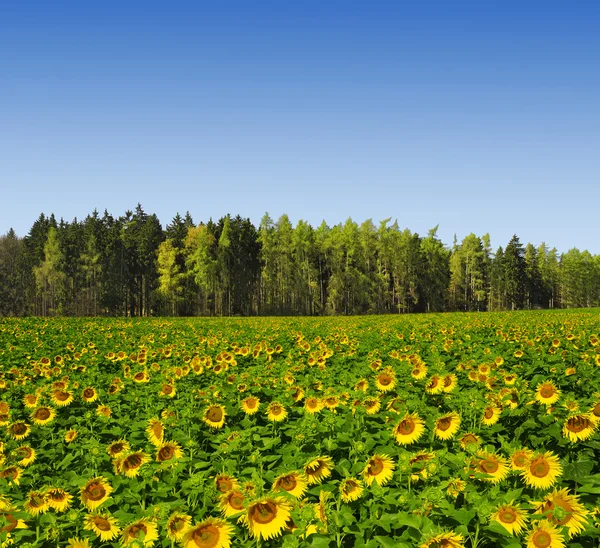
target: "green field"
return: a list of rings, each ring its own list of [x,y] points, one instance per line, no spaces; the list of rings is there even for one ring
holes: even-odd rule
[[[600,477],[598,425],[600,421],[600,310],[573,311],[318,318],[182,319],[0,319],[0,544],[24,547],[176,546],[216,548],[232,546],[399,547],[596,547],[600,542]]]

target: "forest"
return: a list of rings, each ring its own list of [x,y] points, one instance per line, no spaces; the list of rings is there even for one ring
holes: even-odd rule
[[[562,253],[544,243],[523,245],[515,234],[505,246],[492,250],[489,235],[471,234],[447,247],[437,236],[437,226],[424,237],[386,219],[375,225],[371,219],[359,224],[351,219],[331,227],[324,221],[316,228],[301,220],[294,226],[285,214],[275,221],[266,213],[257,227],[238,215],[196,224],[189,213],[175,216],[164,228],[156,215],[148,213],[140,205],[118,217],[95,211],[81,221],[66,222],[41,213],[26,236],[18,237],[12,229],[0,238],[0,316],[210,316],[387,314],[453,311],[485,311],[589,307],[600,306],[600,256],[574,248]]]

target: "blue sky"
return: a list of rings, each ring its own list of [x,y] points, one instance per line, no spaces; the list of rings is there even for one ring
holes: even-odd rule
[[[232,212],[258,223],[266,210],[275,219],[286,212],[294,223],[303,218],[315,226],[325,219],[331,226],[351,216],[355,221],[391,219],[422,235],[439,223],[438,235],[448,245],[472,232],[491,235],[493,248],[506,244],[514,232],[525,242],[546,242],[562,251],[575,247],[600,253],[597,223],[600,189],[600,3],[539,1],[417,2],[280,1],[166,2],[79,1],[23,2],[12,0],[0,3],[0,178],[1,183],[0,234],[12,227],[24,236],[41,211],[67,219],[82,218],[96,208],[117,216],[139,203],[166,223],[178,212],[190,211],[197,222]]]

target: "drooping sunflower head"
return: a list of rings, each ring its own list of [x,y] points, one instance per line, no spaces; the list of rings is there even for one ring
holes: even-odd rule
[[[224,424],[226,415],[225,408],[221,405],[217,404],[213,404],[208,406],[205,410],[203,416],[203,420],[209,427],[214,428],[222,428]]]
[[[247,526],[252,537],[267,540],[279,536],[283,531],[288,521],[291,517],[291,508],[288,502],[282,497],[268,497],[252,502],[248,506],[244,522]]]
[[[341,497],[343,502],[348,503],[352,502],[359,499],[362,495],[364,491],[364,488],[361,480],[354,478],[345,478],[340,484],[339,489]]]
[[[42,491],[37,490],[29,492],[28,496],[24,504],[24,508],[30,515],[35,516],[44,513],[49,510],[49,506],[46,493]]]
[[[520,473],[528,486],[540,489],[547,489],[556,483],[562,472],[562,467],[557,456],[550,451],[535,453],[528,462],[526,466]]]
[[[456,374],[448,374],[443,377],[442,381],[443,387],[443,393],[449,393],[453,392],[457,385],[458,381]]]
[[[151,444],[157,447],[161,445],[164,439],[165,429],[163,423],[157,418],[152,418],[148,420],[148,425],[146,431],[149,440]]]
[[[274,493],[280,490],[285,491],[298,499],[302,498],[308,486],[307,478],[302,474],[298,472],[290,472],[278,476],[275,480],[272,489]]]
[[[568,439],[573,443],[574,443],[588,439],[596,432],[597,425],[589,414],[581,413],[579,414],[575,414],[568,417],[563,426],[562,432],[564,437]]]
[[[47,494],[48,502],[49,506],[58,512],[64,512],[69,508],[73,498],[73,496],[61,488],[52,487],[48,489]]]
[[[78,431],[74,429],[69,429],[65,434],[65,443],[69,444],[70,443],[71,443],[76,439],[78,435]]]
[[[333,462],[331,457],[327,456],[318,457],[309,461],[305,466],[304,471],[309,485],[321,484],[323,480],[330,476],[333,468]]]
[[[425,430],[425,426],[423,420],[415,413],[408,414],[397,423],[392,432],[398,444],[403,445],[409,445],[416,442],[421,437]]]
[[[468,432],[464,434],[459,438],[459,443],[462,449],[465,450],[473,449],[479,446],[481,442],[481,438],[472,432]]]
[[[26,467],[33,463],[36,459],[36,454],[35,450],[31,447],[27,445],[24,445],[14,450],[14,454],[17,459],[20,466]],[[0,443],[0,461],[2,460],[1,451],[2,447]]]
[[[385,454],[376,454],[368,460],[364,469],[363,470],[363,476],[367,484],[370,485],[375,481],[380,487],[386,483],[392,478],[395,467],[395,464],[389,456]]]
[[[377,397],[366,397],[363,403],[365,408],[366,415],[373,415],[379,412],[381,408],[381,400]]]
[[[142,466],[151,460],[148,455],[140,451],[135,451],[119,458],[117,462],[115,462],[115,471],[130,478],[138,475]]]
[[[119,456],[128,451],[129,451],[130,447],[129,442],[123,439],[121,439],[111,443],[106,449],[106,451],[110,457],[115,458],[119,457]]]
[[[186,514],[176,513],[171,515],[166,526],[167,536],[171,541],[180,542],[190,526],[192,518]]]

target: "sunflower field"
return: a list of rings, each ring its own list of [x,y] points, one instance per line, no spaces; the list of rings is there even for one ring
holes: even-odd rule
[[[268,547],[420,547],[590,548],[600,546],[600,310],[332,318],[175,319],[0,319],[0,547],[182,547],[189,548]]]

